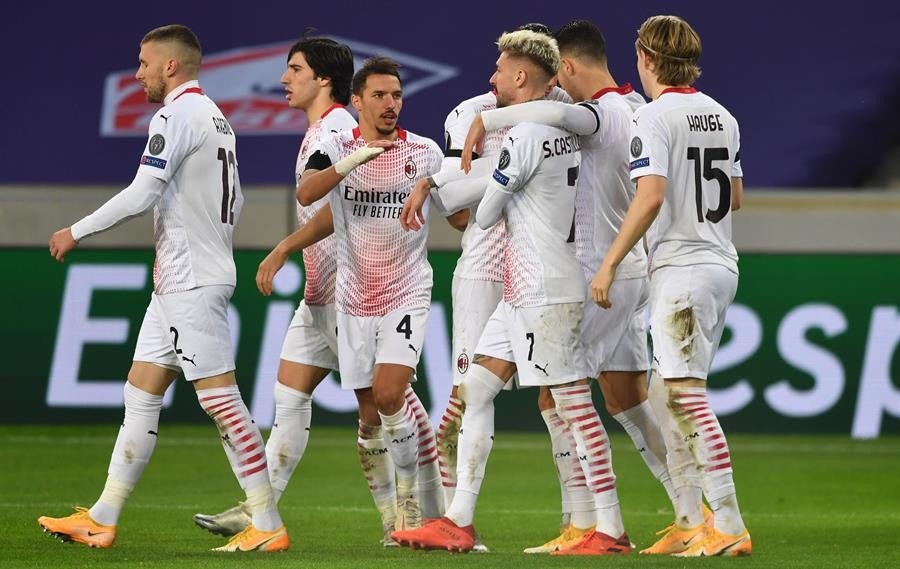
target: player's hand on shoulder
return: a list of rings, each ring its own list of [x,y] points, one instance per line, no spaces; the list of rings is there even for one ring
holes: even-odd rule
[[[66,227],[55,232],[51,237],[49,243],[49,250],[51,255],[59,262],[63,262],[65,254],[77,247],[78,243],[72,235],[71,227]]]
[[[259,265],[256,277],[257,288],[263,296],[270,296],[272,293],[272,286],[274,278],[277,273],[286,262],[288,255],[284,254],[277,246],[264,259]]]

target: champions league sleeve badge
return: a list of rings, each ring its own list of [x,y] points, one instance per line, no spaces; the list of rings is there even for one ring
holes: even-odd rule
[[[162,134],[156,134],[151,137],[148,146],[149,153],[153,155],[158,155],[164,150],[165,146],[165,140]]]

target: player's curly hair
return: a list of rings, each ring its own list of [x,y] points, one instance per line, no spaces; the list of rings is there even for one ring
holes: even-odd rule
[[[699,36],[689,23],[675,15],[659,15],[648,18],[639,28],[635,47],[653,62],[657,79],[661,85],[691,85],[700,77],[701,71],[698,62],[702,52],[702,44]]]
[[[499,51],[506,53],[510,56],[524,57],[536,65],[547,74],[547,80],[557,73],[560,62],[559,50],[555,39],[547,35],[528,30],[519,30],[502,34],[497,42]]]

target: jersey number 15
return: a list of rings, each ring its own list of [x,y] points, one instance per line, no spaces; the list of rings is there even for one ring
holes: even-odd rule
[[[694,162],[695,197],[697,218],[698,222],[703,223],[704,218],[712,223],[718,223],[729,213],[731,205],[731,185],[730,178],[722,169],[713,167],[713,162],[729,159],[729,148],[721,147],[702,149],[696,147],[688,147],[687,152],[687,158]],[[702,176],[706,181],[717,180],[719,187],[719,204],[716,210],[709,209],[703,215],[703,210],[701,171],[701,153],[702,155]]]

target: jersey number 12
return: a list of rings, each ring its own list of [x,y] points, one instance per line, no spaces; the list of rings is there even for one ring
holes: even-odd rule
[[[222,163],[222,185],[221,222],[227,224],[234,225],[234,213],[233,209],[236,196],[236,192],[234,186],[234,180],[236,168],[235,156],[233,151],[220,147],[218,150],[218,158]]]

